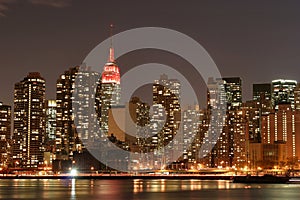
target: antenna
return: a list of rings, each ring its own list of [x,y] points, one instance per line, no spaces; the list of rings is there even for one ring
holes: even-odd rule
[[[110,24],[110,47],[109,58],[109,62],[113,62],[115,61],[114,56],[113,41],[113,31],[114,25],[112,24]]]
[[[112,24],[110,24],[110,46],[112,49],[113,39],[113,31],[114,25]]]

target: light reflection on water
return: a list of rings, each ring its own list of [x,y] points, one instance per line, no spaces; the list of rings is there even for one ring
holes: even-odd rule
[[[186,191],[194,191],[204,189],[228,189],[232,188],[232,189],[236,188],[237,184],[233,184],[229,181],[205,181],[190,179],[192,180],[167,180],[163,179],[159,180],[148,180],[136,179],[134,180],[133,181],[133,191],[134,193],[145,192],[159,192]],[[213,183],[215,184],[210,184]]]
[[[53,200],[68,199],[72,200],[79,199],[101,199],[124,200],[132,199],[136,200],[141,199],[145,200],[158,199],[166,200],[171,199],[228,199],[232,200],[243,199],[256,199],[260,198],[269,199],[300,199],[300,184],[254,184],[250,185],[242,184],[235,184],[228,181],[203,181],[194,179],[188,180],[167,180],[161,179],[145,180],[141,179],[129,180],[77,180],[73,179],[67,180],[36,180],[38,179],[26,180],[19,179],[17,180],[0,180],[0,199],[55,199]]]

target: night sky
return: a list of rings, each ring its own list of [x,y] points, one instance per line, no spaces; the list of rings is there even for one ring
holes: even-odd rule
[[[133,28],[149,26],[163,27],[173,29],[188,35],[196,40],[206,49],[213,59],[224,77],[240,76],[243,81],[243,90],[244,100],[250,99],[252,94],[252,84],[268,82],[274,79],[280,78],[300,80],[300,1],[278,1],[272,0],[266,1],[256,0],[246,1],[236,0],[216,1],[210,0],[204,1],[154,0],[148,1],[136,0],[132,1],[71,0],[0,0],[0,63],[1,71],[0,86],[0,100],[7,104],[12,104],[14,84],[22,79],[31,71],[39,71],[46,80],[47,98],[55,98],[55,83],[60,74],[72,66],[79,65],[90,51],[98,44],[109,36],[109,24],[115,24],[115,33],[121,32]],[[174,55],[154,51],[147,55],[145,51],[121,57],[118,61],[122,72],[137,64],[141,64],[151,61],[186,67],[183,61],[177,61]]]

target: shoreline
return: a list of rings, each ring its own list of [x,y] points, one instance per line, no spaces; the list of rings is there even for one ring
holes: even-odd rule
[[[113,174],[111,175],[107,174],[109,175],[104,174],[106,175],[78,175],[74,176],[68,175],[30,175],[4,176],[0,176],[0,180],[7,179],[189,179],[208,180],[232,180],[234,176],[221,176],[215,175],[217,176],[211,175],[117,175]]]
[[[0,176],[0,180],[34,180],[32,179],[39,180],[48,180],[46,179],[55,180],[111,180],[136,180],[134,179],[154,180],[158,179],[162,180],[204,180],[219,181],[217,180],[224,181],[231,181],[233,184],[235,178],[240,178],[244,179],[245,175],[232,176],[226,175],[175,175],[124,175],[106,174],[96,175],[92,174],[88,175],[79,175],[74,176],[70,175],[16,175]],[[273,185],[278,183],[285,184],[300,184],[300,177],[291,177],[288,181],[284,183],[280,182],[272,182]],[[243,184],[270,184],[271,182],[251,181],[253,182],[240,182]]]

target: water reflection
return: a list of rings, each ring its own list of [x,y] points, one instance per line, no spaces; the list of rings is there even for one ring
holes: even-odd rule
[[[67,180],[20,180],[0,180],[0,199],[53,199],[58,200],[63,199],[67,199],[71,200],[76,199],[112,199],[114,200],[141,199],[145,200],[158,199],[166,200],[171,199],[197,199],[201,197],[209,199],[228,199],[235,200],[243,198],[254,199],[258,198],[273,199],[275,194],[280,194],[281,198],[286,199],[300,199],[300,185],[294,184],[261,184],[263,185],[255,184],[250,185],[244,184],[235,184],[228,181],[203,181],[194,179],[188,180],[167,180],[163,179],[147,180],[140,179],[130,180],[77,180],[73,179]]]
[[[71,199],[76,199],[76,179],[72,179],[71,186]]]
[[[238,185],[237,184],[233,184],[229,181],[219,180],[221,181],[213,181],[193,180],[195,179],[187,180],[167,180],[163,179],[159,180],[148,180],[136,179],[134,180],[133,181],[133,191],[134,193],[147,192],[161,192],[182,191],[195,191],[205,189],[233,189],[238,187]]]

